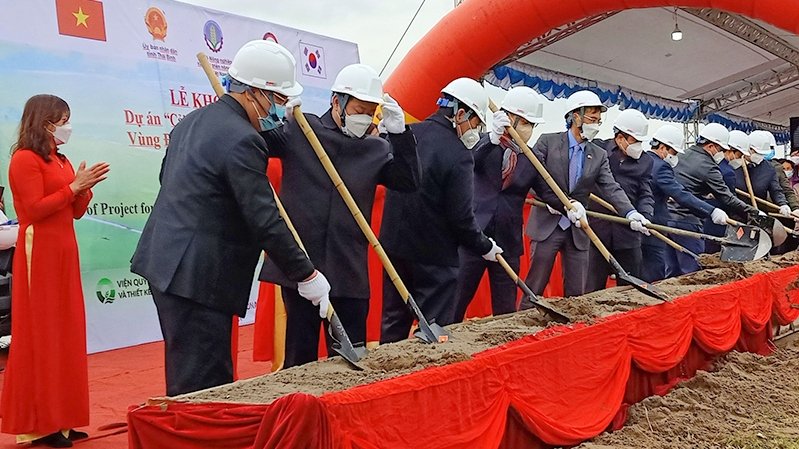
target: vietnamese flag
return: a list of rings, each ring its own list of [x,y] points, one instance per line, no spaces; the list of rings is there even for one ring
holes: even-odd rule
[[[59,34],[83,38],[106,41],[106,35],[102,1],[95,0],[56,0],[56,10]]]

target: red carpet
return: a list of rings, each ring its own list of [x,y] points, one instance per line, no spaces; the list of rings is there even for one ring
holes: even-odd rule
[[[90,434],[90,439],[76,443],[75,447],[83,449],[97,449],[124,448],[128,447],[127,424],[126,425],[128,406],[145,402],[150,397],[163,395],[165,391],[162,341],[118,350],[89,355],[89,372],[91,411],[91,427],[82,429]],[[257,363],[252,361],[253,335],[253,326],[240,327],[239,338],[238,370],[240,378],[247,378],[268,373],[271,367],[271,363]],[[25,447],[16,445],[14,435],[0,434],[0,449],[7,449]],[[2,351],[0,365],[4,366],[8,351]],[[2,385],[2,373],[0,373],[0,388]]]

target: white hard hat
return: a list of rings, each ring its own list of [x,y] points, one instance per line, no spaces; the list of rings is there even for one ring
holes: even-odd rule
[[[381,104],[383,101],[383,85],[377,72],[369,66],[362,64],[353,64],[345,67],[338,73],[331,89],[334,92],[349,95],[366,102]]]
[[[15,246],[18,235],[19,225],[2,225],[0,228],[0,250],[5,250]]]
[[[725,150],[729,150],[729,131],[723,125],[716,123],[709,123],[703,127],[699,134],[700,137],[710,141],[719,145]]]
[[[771,151],[772,140],[775,137],[769,131],[761,130],[757,130],[752,132],[749,136],[750,142],[750,147],[758,153],[758,154],[765,155],[769,154]]]
[[[567,100],[567,110],[566,117],[573,111],[586,107],[597,107],[601,108],[601,112],[606,112],[607,108],[601,101],[597,94],[591,91],[586,90],[578,91],[569,96]]]
[[[750,147],[750,139],[748,135],[742,131],[734,130],[729,132],[729,145],[731,149],[739,151],[747,156],[751,156]]]
[[[518,86],[510,89],[506,94],[501,104],[500,108],[507,112],[520,116],[529,122],[541,124],[545,122],[543,115],[543,102],[541,96],[532,89],[525,86]]]
[[[476,81],[470,78],[459,78],[454,80],[440,91],[453,97],[475,112],[484,124],[486,121],[486,112],[488,109],[489,99],[488,95],[482,85]]]
[[[287,96],[299,96],[304,89],[296,80],[295,59],[287,49],[273,41],[261,40],[255,40],[247,43],[238,50],[228,70],[228,74],[234,79],[246,85],[257,88],[278,93]]]
[[[685,140],[683,131],[672,125],[667,124],[660,127],[654,134],[652,138],[653,140],[663,144],[673,149],[677,152],[681,154],[685,152],[684,147],[684,142]]]
[[[648,132],[648,121],[644,115],[639,111],[635,109],[626,109],[620,112],[614,123],[614,128],[622,132],[631,136],[640,142],[645,140]]]

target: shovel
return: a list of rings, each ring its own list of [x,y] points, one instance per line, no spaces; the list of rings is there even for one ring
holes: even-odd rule
[[[760,259],[768,255],[772,247],[771,241],[767,233],[759,228],[736,222],[727,227],[727,236],[723,238],[691,231],[654,224],[648,224],[647,228],[670,234],[681,235],[693,238],[698,238],[716,242],[722,245],[721,260],[727,262],[746,262]],[[625,218],[591,211],[587,211],[587,215],[599,219],[628,225],[630,221]],[[544,203],[537,202],[544,206]]]
[[[659,231],[650,228],[651,235],[659,239],[678,251],[686,254],[698,261],[699,261],[699,256],[673,240],[667,237]],[[591,192],[589,199],[599,204],[603,207],[617,214],[619,214],[612,205],[603,199],[592,193]]]
[[[614,257],[607,249],[590,227],[587,220],[584,219],[580,221],[580,229],[586,233],[591,241],[611,266],[617,276],[617,279],[623,280],[631,285],[643,293],[660,300],[665,301],[669,301],[668,297],[652,285],[627,273]],[[507,126],[506,130],[514,140],[519,147],[561,202],[569,210],[575,207],[543,165],[512,126]],[[489,105],[492,112],[496,112],[498,108],[489,98]]]
[[[498,262],[515,283],[522,291],[525,295],[520,306],[521,311],[532,307],[536,307],[553,317],[556,322],[566,323],[573,321],[571,317],[555,309],[545,302],[539,299],[516,273],[513,269],[499,253],[496,257]]]
[[[785,226],[781,222],[774,220],[773,216],[767,217],[763,217],[753,218],[757,225],[761,227],[771,234],[775,246],[781,245],[787,238],[788,234],[796,236],[799,235],[796,231]],[[739,189],[735,189],[737,194],[751,199],[775,210],[779,210],[779,205],[752,195]],[[787,218],[791,218],[795,220],[799,220],[799,217],[792,213],[790,217],[785,217],[781,215],[777,215],[778,217]]]
[[[426,319],[412,296],[400,278],[384,249],[375,235],[347,188],[317,137],[299,107],[294,107],[293,112],[294,117],[340,195],[366,238],[377,253],[386,272],[402,298],[418,321],[419,328],[415,335],[426,343],[437,343],[445,342],[449,339],[450,335],[444,328],[432,321]]]
[[[342,356],[351,366],[358,370],[365,369],[357,363],[368,354],[368,350],[363,346],[354,346],[344,328],[331,303],[327,311],[326,317],[329,323],[328,329],[328,333],[333,342],[331,346],[335,352]],[[217,96],[221,97],[226,93],[204,53],[198,53],[197,58],[208,78]],[[271,185],[275,201],[280,214],[298,245],[305,251],[305,248],[299,236],[274,189]]]

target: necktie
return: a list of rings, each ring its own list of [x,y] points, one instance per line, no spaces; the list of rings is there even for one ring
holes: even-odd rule
[[[573,191],[581,175],[582,168],[583,150],[579,144],[569,148],[570,153],[569,156],[569,184],[568,188],[569,192]],[[558,225],[565,231],[571,224],[570,220],[565,215],[559,220]]]

